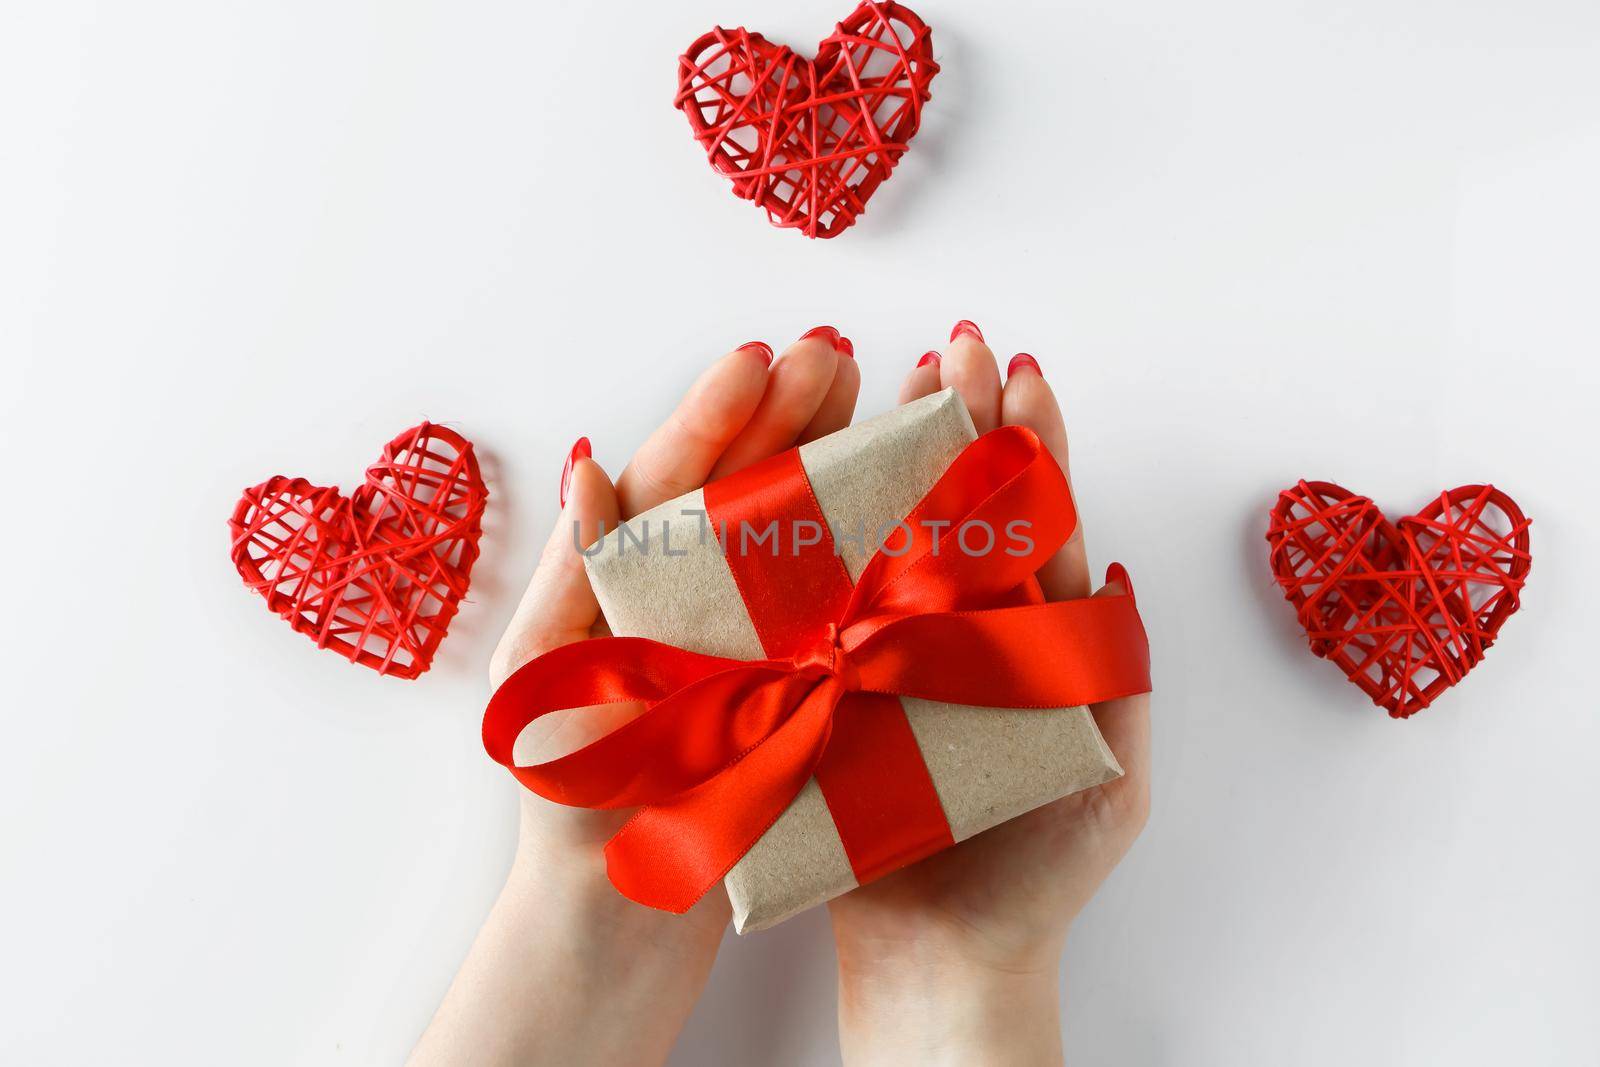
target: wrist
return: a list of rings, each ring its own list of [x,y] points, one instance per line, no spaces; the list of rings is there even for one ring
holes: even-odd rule
[[[631,1066],[664,1062],[708,975],[728,916],[726,899],[709,898],[683,916],[654,911],[623,898],[606,880],[600,850],[560,838],[582,836],[582,826],[548,835],[526,824],[509,876],[455,981],[413,1056],[412,1063],[575,1063]]]
[[[568,843],[553,849],[524,832],[501,901],[526,916],[527,923],[540,927],[537,935],[546,953],[561,952],[576,981],[609,989],[606,999],[631,998],[671,1016],[679,1003],[685,1016],[709,973],[729,919],[727,903],[719,888],[685,914],[673,914],[649,908],[621,895],[606,877],[603,842],[575,847]]]
[[[893,963],[840,946],[839,1021],[842,1053],[846,1065],[868,1065],[910,1062],[929,1064],[1044,1065],[1062,1062],[1059,1010],[1059,971],[1055,961],[1046,966],[1001,967],[927,946],[907,952],[899,945]]]

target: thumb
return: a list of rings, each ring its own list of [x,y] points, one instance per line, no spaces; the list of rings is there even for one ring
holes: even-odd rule
[[[490,682],[495,688],[515,670],[544,652],[589,637],[600,617],[599,606],[585,572],[581,548],[589,546],[620,523],[620,510],[614,485],[601,467],[588,454],[588,439],[581,439],[573,450],[565,503],[533,576],[490,662]]]
[[[1090,710],[1102,735],[1125,770],[1125,780],[1132,788],[1142,791],[1147,790],[1150,762],[1151,726],[1149,694],[1139,694],[1093,705]],[[1106,583],[1094,593],[1094,597],[1133,595],[1133,587],[1126,570],[1121,564],[1113,563],[1107,568]]]

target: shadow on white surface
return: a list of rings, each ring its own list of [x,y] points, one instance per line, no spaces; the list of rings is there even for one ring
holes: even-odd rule
[[[712,1067],[753,1064],[787,1067],[816,1067],[839,1062],[834,1000],[817,994],[834,983],[835,963],[831,928],[825,907],[807,911],[767,931],[741,936],[727,932],[706,990],[669,1061],[670,1067]]]

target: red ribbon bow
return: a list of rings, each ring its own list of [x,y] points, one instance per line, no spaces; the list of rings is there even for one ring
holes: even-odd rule
[[[738,553],[725,533],[726,557],[769,659],[748,661],[705,655],[641,638],[598,638],[561,647],[521,667],[492,695],[482,727],[486,750],[532,791],[562,804],[601,809],[641,807],[606,847],[609,879],[625,896],[654,907],[682,913],[718,882],[816,776],[860,883],[952,844],[949,827],[897,698],[901,695],[976,707],[1053,708],[1089,704],[1150,690],[1147,640],[1131,593],[1045,604],[1034,574],[1071,535],[1077,520],[1064,474],[1031,430],[1004,426],[970,444],[908,515],[852,585],[823,522],[820,542],[773,555]],[[824,518],[793,450],[705,488],[708,511],[717,529]],[[637,700],[647,709],[625,725],[570,755],[537,766],[514,766],[513,745],[526,724],[555,710]]]

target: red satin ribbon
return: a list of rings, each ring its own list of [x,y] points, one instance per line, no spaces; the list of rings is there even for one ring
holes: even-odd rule
[[[725,557],[767,658],[775,660],[813,655],[831,662],[837,643],[829,629],[847,613],[853,586],[796,450],[792,449],[705,487],[707,519],[722,533]],[[953,844],[950,826],[901,703],[894,695],[847,691],[833,709],[830,741],[813,771],[858,884],[863,884]],[[770,529],[774,535],[767,551],[743,551],[751,535]],[[877,531],[844,531],[871,538]]]
[[[869,563],[852,589],[810,550],[797,561],[739,555],[736,540],[728,557],[770,659],[747,661],[704,655],[640,638],[600,638],[558,648],[521,668],[494,693],[484,718],[485,749],[527,787],[553,801],[591,808],[641,808],[606,846],[609,878],[624,895],[655,908],[684,912],[727,873],[815,775],[831,779],[824,793],[851,851],[873,875],[920,857],[937,839],[921,783],[898,780],[887,808],[872,811],[888,773],[909,774],[903,751],[886,767],[872,748],[905,724],[895,695],[980,706],[1052,708],[1094,703],[1150,690],[1147,640],[1131,594],[1043,604],[1032,575],[1070,536],[1077,522],[1064,476],[1031,430],[1004,426],[971,444],[906,518],[906,526]],[[512,761],[514,741],[529,722],[557,710],[620,701],[643,701],[644,713],[583,749],[547,763],[519,768]],[[708,509],[760,521],[778,517],[783,550],[792,549],[787,520],[816,506],[797,460],[781,457],[744,476],[737,495],[708,485]],[[985,523],[996,538],[993,550],[976,556],[960,549],[955,533],[968,523]],[[1026,521],[1026,545],[1006,537],[1012,521]],[[903,836],[894,827],[907,810],[916,820]]]

